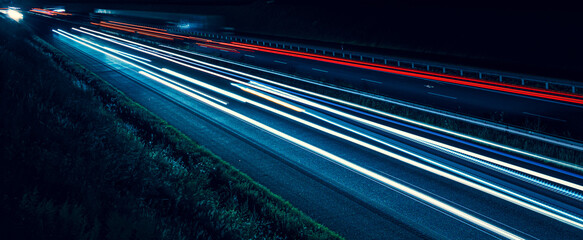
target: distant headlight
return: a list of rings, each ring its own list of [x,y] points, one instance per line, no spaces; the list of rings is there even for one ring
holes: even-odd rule
[[[23,18],[23,14],[16,10],[12,9],[8,9],[7,14],[9,17],[18,22]]]

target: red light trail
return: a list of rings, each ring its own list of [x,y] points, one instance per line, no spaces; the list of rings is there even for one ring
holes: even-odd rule
[[[197,43],[197,45],[226,51],[239,53],[236,49],[251,51],[258,51],[313,60],[353,67],[385,72],[395,74],[456,84],[516,94],[577,104],[583,104],[583,96],[573,94],[514,85],[464,77],[455,76],[412,69],[409,69],[341,58],[314,54],[275,48],[235,42],[218,42],[206,39],[166,33],[166,30],[138,25],[112,21],[92,24],[128,32],[134,32],[145,35],[173,41],[175,38],[180,40],[189,39],[213,44],[205,44]],[[226,48],[218,45],[229,46],[234,48]]]
[[[583,96],[573,94],[557,92],[541,89],[531,88],[487,81],[447,75],[394,67],[377,64],[339,58],[299,52],[254,45],[234,42],[228,43],[216,42],[219,44],[246,49],[266,52],[283,55],[331,63],[354,67],[362,68],[390,73],[433,80],[480,88],[530,96],[578,104],[583,104]]]

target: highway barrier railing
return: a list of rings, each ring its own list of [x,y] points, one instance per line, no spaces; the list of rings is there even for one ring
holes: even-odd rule
[[[452,120],[457,120],[473,124],[509,134],[511,134],[535,141],[540,141],[550,145],[545,145],[547,149],[552,145],[573,150],[578,151],[582,148],[582,144],[578,142],[574,142],[563,138],[551,136],[534,131],[518,128],[481,119],[469,118],[466,116],[443,111],[419,105],[417,109],[431,115],[450,118]],[[174,29],[166,27],[166,30],[171,33],[197,36],[204,40],[208,39],[238,42],[246,42],[250,44],[270,46],[290,50],[290,49],[303,51],[337,57],[338,53],[333,51],[333,49],[312,48],[286,43],[265,41],[258,39],[246,38],[230,35],[211,33],[182,31],[179,29]],[[463,69],[453,69],[441,66],[442,72],[435,70],[438,66],[426,64],[423,68],[435,72],[450,74],[458,71],[459,75],[466,76],[473,73]],[[105,29],[101,30],[116,35],[122,35],[131,39],[145,42],[156,45],[160,44],[159,42],[150,40],[146,38],[129,34],[119,33]],[[476,75],[484,79],[492,80],[495,73],[473,72]],[[403,65],[410,64],[410,67],[419,70],[420,63],[416,62],[407,62],[398,60],[402,62],[396,62],[397,65]],[[516,81],[517,78],[507,77],[505,76],[501,78],[506,81]],[[363,55],[348,55],[348,58],[354,58],[357,56],[361,59],[366,59]],[[164,28],[164,26],[150,25],[142,25],[148,27]],[[371,58],[374,62],[378,64],[378,60],[383,58]],[[523,82],[531,81],[531,79],[523,78]],[[379,96],[383,99],[376,99],[385,102],[385,97]],[[389,66],[391,60],[387,58],[387,65]],[[371,97],[376,98],[377,94],[372,94]],[[553,84],[547,83],[546,86],[554,86]],[[567,167],[561,162],[560,166]],[[400,102],[393,99],[393,103]],[[581,89],[578,85],[575,89]],[[540,154],[550,156],[542,152]],[[345,52],[344,57],[346,58],[347,54]],[[567,162],[572,162],[568,159]],[[409,102],[408,106],[411,106]]]
[[[466,66],[450,65],[436,62],[392,56],[387,56],[371,53],[362,52],[304,44],[242,36],[209,32],[204,32],[188,31],[173,27],[169,28],[165,28],[171,32],[196,36],[217,40],[222,40],[239,42],[296,51],[336,57],[366,62],[430,72],[483,80],[544,89],[577,94],[583,94],[583,83],[574,81],[506,72]]]

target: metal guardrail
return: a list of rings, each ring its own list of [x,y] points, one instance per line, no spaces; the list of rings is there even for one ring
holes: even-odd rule
[[[568,148],[580,150],[583,146],[581,143],[533,132],[509,126],[491,122],[480,119],[470,118],[457,114],[421,106],[417,106],[423,111],[432,112],[440,115],[468,120],[474,124],[483,125],[487,125],[496,129],[521,135],[530,138],[541,140],[545,142],[551,142]],[[171,29],[167,29],[179,33],[184,33],[209,38],[245,42],[268,46],[276,47],[284,49],[297,50],[302,51],[302,47],[298,45],[276,42],[263,41],[258,39],[244,38],[236,36],[228,36],[210,33],[196,33],[184,31],[178,31]],[[314,53],[318,53],[318,51],[322,51],[320,54],[335,56],[338,53],[331,49],[321,48],[313,48]],[[398,100],[391,99],[384,97],[371,95],[370,97],[385,101],[390,100],[397,102],[401,102]],[[354,59],[352,56],[360,57],[361,61],[366,55],[349,55],[347,58]],[[573,168],[568,164],[558,162],[558,164]],[[156,45],[160,44],[158,42],[148,41],[152,44]],[[310,47],[304,47],[305,51],[310,52]],[[389,58],[376,58],[379,59],[383,59],[383,61],[389,61]],[[435,66],[427,64],[426,67],[428,69]],[[461,76],[463,73],[464,69],[459,69]],[[501,79],[507,77],[503,75],[498,75]],[[414,67],[415,62],[411,62],[411,66]],[[578,84],[577,89],[582,88],[582,86]],[[346,54],[353,54],[351,53],[343,53],[346,59]],[[355,91],[357,90],[344,89],[344,90]],[[476,72],[480,74],[485,74],[482,72]],[[137,37],[137,39],[144,40],[144,39]],[[151,26],[155,28],[160,26]],[[444,73],[447,67],[444,67]],[[325,54],[327,50],[329,54]]]
[[[472,119],[469,121],[482,122],[481,124],[487,124],[498,125],[493,128],[505,128],[506,131],[520,132],[520,135],[526,136],[526,137],[542,139],[546,142],[562,142],[559,145],[567,146],[568,148],[577,149],[583,147],[580,143],[568,140],[540,134],[504,125],[500,126],[500,124],[490,122],[479,119]],[[250,38],[242,38],[235,36],[229,36],[207,33],[198,33],[183,31],[174,31],[178,33],[184,33],[206,37],[229,40],[233,41],[246,39]],[[450,117],[457,115],[460,115],[448,112],[430,108],[427,108],[421,111],[435,111],[439,113],[438,115],[446,114]],[[579,167],[574,165],[558,162],[559,164],[567,167],[580,169]],[[370,96],[374,98],[385,98],[381,100],[392,100],[398,102],[400,101],[381,96]],[[262,45],[271,44],[270,42],[255,40],[257,44],[262,43]],[[73,22],[61,19],[55,19],[57,20],[70,23],[77,24]],[[154,45],[158,45],[158,42],[148,41],[150,43]],[[294,45],[289,43],[289,49],[293,49]],[[320,48],[323,52],[321,53],[326,54],[325,49]],[[286,48],[285,44],[281,44],[281,48]],[[297,49],[301,51],[301,47],[296,45]],[[575,87],[578,89],[583,88],[579,85]],[[315,47],[313,52],[317,53],[317,49]],[[116,32],[108,31],[109,32],[118,35]],[[460,74],[463,74],[462,69],[460,69]],[[91,25],[87,24],[85,25],[91,28]],[[334,51],[330,51],[334,57]],[[143,41],[145,40],[141,38],[136,38]],[[504,76],[499,75],[501,80]],[[356,91],[356,90],[345,89],[345,90]],[[306,48],[307,52],[311,48]],[[364,55],[360,55],[361,60]],[[385,62],[389,58],[384,58]],[[427,65],[427,69],[429,69],[430,65]],[[160,27],[158,26],[150,26],[153,27]],[[247,41],[254,41],[252,40],[244,40]],[[467,116],[464,117],[468,120]],[[413,67],[414,63],[411,63]],[[283,74],[282,72],[277,74]],[[423,109],[423,106],[419,107]],[[173,29],[168,29],[172,31]],[[444,71],[445,73],[445,66]]]
[[[512,73],[491,70],[464,66],[457,66],[434,62],[414,59],[392,57],[375,54],[322,47],[288,42],[267,40],[263,39],[220,34],[216,33],[187,31],[176,28],[165,28],[176,33],[189,34],[195,36],[254,44],[282,49],[298,51],[361,61],[413,69],[471,78],[532,87],[579,94],[583,94],[583,82],[578,82],[565,80]]]
[[[194,54],[240,66],[247,68],[269,73],[280,76],[293,79],[304,82],[352,94],[360,95],[368,98],[390,103],[440,116],[462,121],[476,125],[494,129],[502,132],[506,132],[541,141],[561,146],[579,151],[583,151],[583,143],[527,130],[507,125],[469,116],[421,105],[367,92],[322,82],[311,79],[256,66],[241,62],[224,59],[211,56],[201,53],[194,53]],[[190,52],[169,46],[161,45],[171,49],[186,52]]]

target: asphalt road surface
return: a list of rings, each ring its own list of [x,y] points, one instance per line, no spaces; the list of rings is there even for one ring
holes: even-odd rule
[[[583,227],[582,176],[529,163],[522,158],[467,144],[407,125],[310,97],[291,88],[238,72],[188,58],[188,54],[157,46],[141,45],[109,36],[89,28],[76,28],[53,22],[39,16],[27,16],[29,21],[46,40],[100,76],[133,99],[181,130],[186,134],[320,222],[349,239],[424,238],[465,239],[502,238],[575,239],[581,236]],[[469,107],[480,102],[499,99],[513,103],[489,105],[495,111],[518,108],[525,112],[552,117],[570,122],[579,116],[552,115],[549,111],[535,111],[543,104],[553,104],[551,108],[580,109],[575,105],[543,101],[506,94],[395,76],[381,78],[378,72],[350,69],[334,69],[328,64],[302,61],[296,65],[292,59],[278,58],[274,64],[293,64],[304,70],[353,77],[364,84],[378,84],[383,91],[394,91],[396,97],[422,94],[428,103]],[[539,107],[526,108],[523,101],[535,101]],[[53,24],[64,30],[49,32],[45,28],[53,28]],[[434,84],[435,88],[427,89],[427,84]]]

